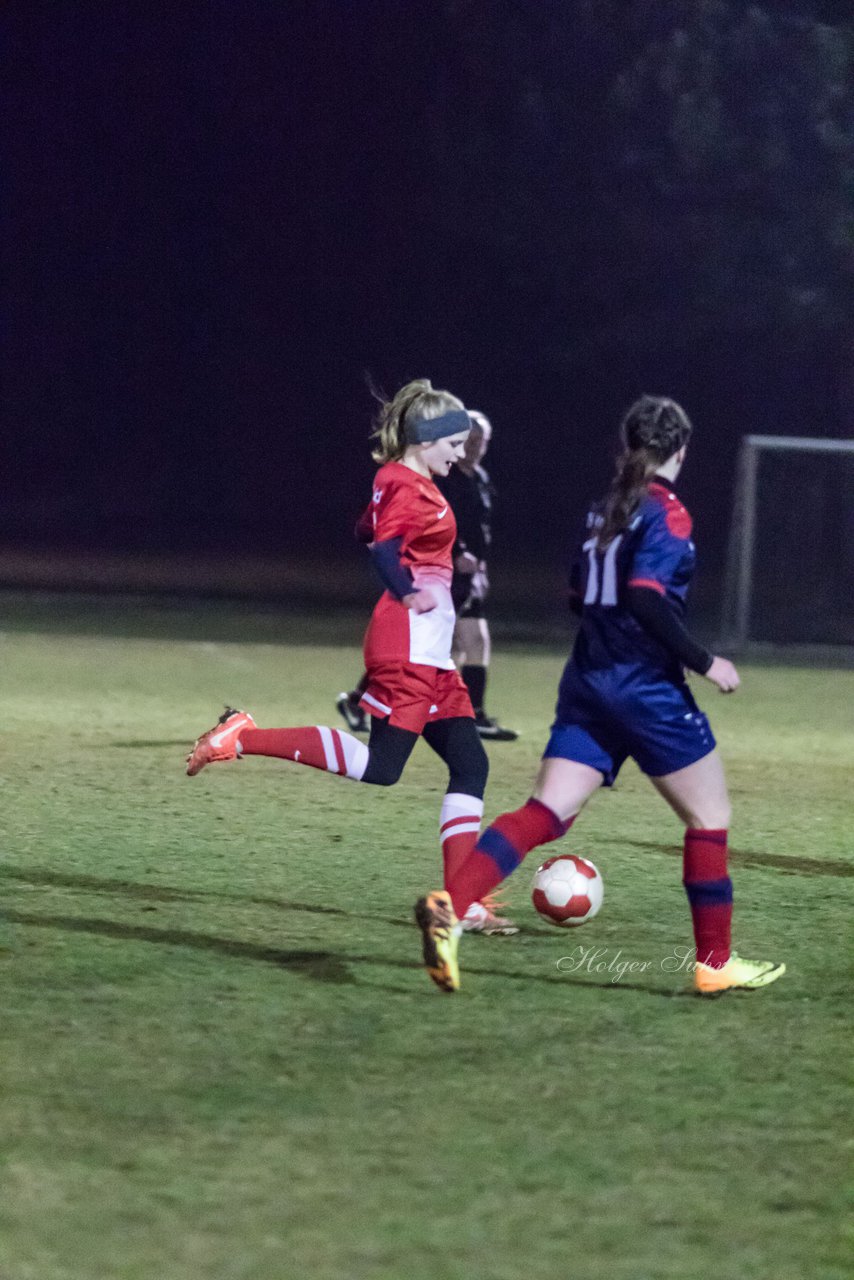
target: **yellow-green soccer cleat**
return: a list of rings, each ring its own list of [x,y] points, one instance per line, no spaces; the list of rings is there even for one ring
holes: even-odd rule
[[[442,990],[450,993],[459,989],[460,979],[457,955],[459,939],[462,928],[454,912],[450,896],[446,891],[435,891],[419,899],[414,908],[415,919],[422,932],[424,963],[430,977]]]
[[[727,963],[722,968],[716,968],[700,963],[696,964],[694,976],[694,989],[697,994],[705,996],[718,996],[732,990],[754,990],[767,986],[783,975],[786,970],[785,964],[768,961],[753,961],[741,958],[733,953]]]

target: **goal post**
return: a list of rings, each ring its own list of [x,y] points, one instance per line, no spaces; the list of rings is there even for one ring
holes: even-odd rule
[[[722,644],[736,651],[755,641],[778,643],[854,644],[854,440],[750,434],[742,439],[738,460],[723,593]]]

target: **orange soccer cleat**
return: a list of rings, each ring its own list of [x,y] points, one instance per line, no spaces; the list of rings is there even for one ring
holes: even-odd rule
[[[210,763],[237,759],[240,732],[246,729],[253,729],[257,727],[250,714],[227,707],[215,725],[199,737],[187,758],[187,775],[194,776]]]

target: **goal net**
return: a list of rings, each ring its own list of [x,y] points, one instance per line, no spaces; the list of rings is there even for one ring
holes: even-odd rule
[[[742,441],[736,480],[724,593],[723,642],[737,650],[751,642],[854,645],[854,441],[749,434]]]

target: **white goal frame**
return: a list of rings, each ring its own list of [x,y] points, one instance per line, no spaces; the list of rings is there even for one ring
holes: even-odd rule
[[[743,437],[739,454],[726,566],[722,626],[722,644],[733,650],[744,649],[748,643],[755,557],[757,492],[760,456],[763,451],[846,453],[854,454],[854,439],[835,439],[751,434]]]

